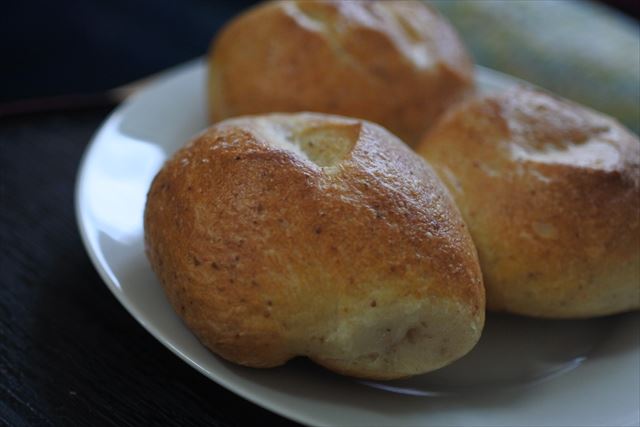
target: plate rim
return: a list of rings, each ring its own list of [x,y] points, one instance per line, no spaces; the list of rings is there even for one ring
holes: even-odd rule
[[[193,68],[205,66],[204,59],[200,57],[169,69],[163,72],[148,85],[128,98],[109,113],[92,135],[81,157],[75,178],[74,193],[74,210],[76,222],[85,251],[102,280],[109,290],[132,317],[140,325],[158,341],[184,362],[227,390],[264,409],[304,425],[325,425],[326,421],[314,414],[292,409],[272,395],[257,393],[248,386],[234,382],[223,374],[208,369],[193,360],[164,336],[152,322],[148,322],[140,311],[123,292],[114,277],[116,273],[112,271],[99,246],[93,242],[91,229],[95,227],[84,217],[88,214],[83,210],[83,187],[87,181],[86,176],[89,172],[89,161],[103,135],[125,112],[133,104],[151,88],[156,89]],[[495,70],[476,65],[476,75],[494,82],[499,86],[534,86],[528,83]]]

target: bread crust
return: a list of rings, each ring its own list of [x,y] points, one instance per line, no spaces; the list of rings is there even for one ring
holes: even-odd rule
[[[452,27],[432,9],[419,1],[352,1],[279,1],[267,2],[251,9],[231,21],[214,40],[209,56],[209,109],[212,122],[241,115],[280,112],[314,111],[361,118],[381,124],[410,145],[414,145],[434,121],[447,107],[461,99],[473,86],[473,63]]]
[[[479,338],[484,320],[484,293],[476,252],[465,226],[448,193],[429,166],[386,130],[370,122],[334,116],[303,113],[231,119],[210,127],[169,159],[155,178],[149,190],[144,219],[146,250],[151,264],[177,313],[208,349],[231,361],[251,367],[279,366],[294,356],[307,356],[333,370],[353,376],[387,379],[413,375],[441,367],[469,351]]]
[[[425,138],[417,149],[433,166],[451,191],[469,227],[478,250],[487,290],[488,309],[542,317],[589,317],[640,309],[640,143],[638,138],[613,119],[552,95],[527,89],[517,89],[500,95],[485,96],[458,106],[448,113]]]

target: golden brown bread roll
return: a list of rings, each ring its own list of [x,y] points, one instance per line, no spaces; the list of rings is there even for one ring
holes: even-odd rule
[[[209,97],[210,117],[213,122],[240,115],[279,112],[315,111],[362,118],[379,123],[411,145],[415,144],[438,115],[473,86],[473,63],[451,26],[433,10],[420,1],[355,1],[274,1],[258,5],[231,21],[221,32],[213,44],[209,57]]]
[[[613,119],[564,100],[536,91],[519,89],[495,96],[486,96],[460,105],[448,112],[418,147],[418,151],[429,161],[451,191],[469,227],[478,251],[486,287],[488,308],[533,316],[565,318],[606,315],[640,308],[640,141]]]
[[[484,320],[484,291],[474,246],[452,200],[429,166],[392,135],[375,124],[353,119],[317,114],[296,114],[247,117],[224,121],[205,131],[168,160],[150,187],[145,213],[145,236],[148,257],[176,311],[204,345],[227,360],[253,367],[279,366],[294,356],[306,356],[334,371],[359,377],[387,379],[414,375],[439,368],[468,352],[479,338]]]

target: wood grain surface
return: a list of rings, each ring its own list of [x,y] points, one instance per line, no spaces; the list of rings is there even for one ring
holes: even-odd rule
[[[76,225],[73,206],[74,183],[81,155],[93,133],[107,114],[107,110],[59,114],[41,114],[0,120],[0,425],[17,426],[186,426],[295,425],[235,395],[200,374],[176,357],[143,329],[116,300],[99,278],[83,248]]]

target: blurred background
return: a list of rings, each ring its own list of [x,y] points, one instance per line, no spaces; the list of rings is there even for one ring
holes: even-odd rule
[[[0,70],[0,104],[17,99],[101,91],[127,83],[171,66],[205,54],[212,37],[228,19],[256,2],[252,0],[217,1],[209,0],[164,1],[160,0],[68,0],[60,2],[27,0],[5,2],[0,19],[2,66]],[[637,132],[640,127],[637,101],[640,96],[640,41],[638,21],[639,2],[635,0],[574,1],[568,0],[435,0],[431,1],[458,29],[478,63],[522,78],[613,115]]]

